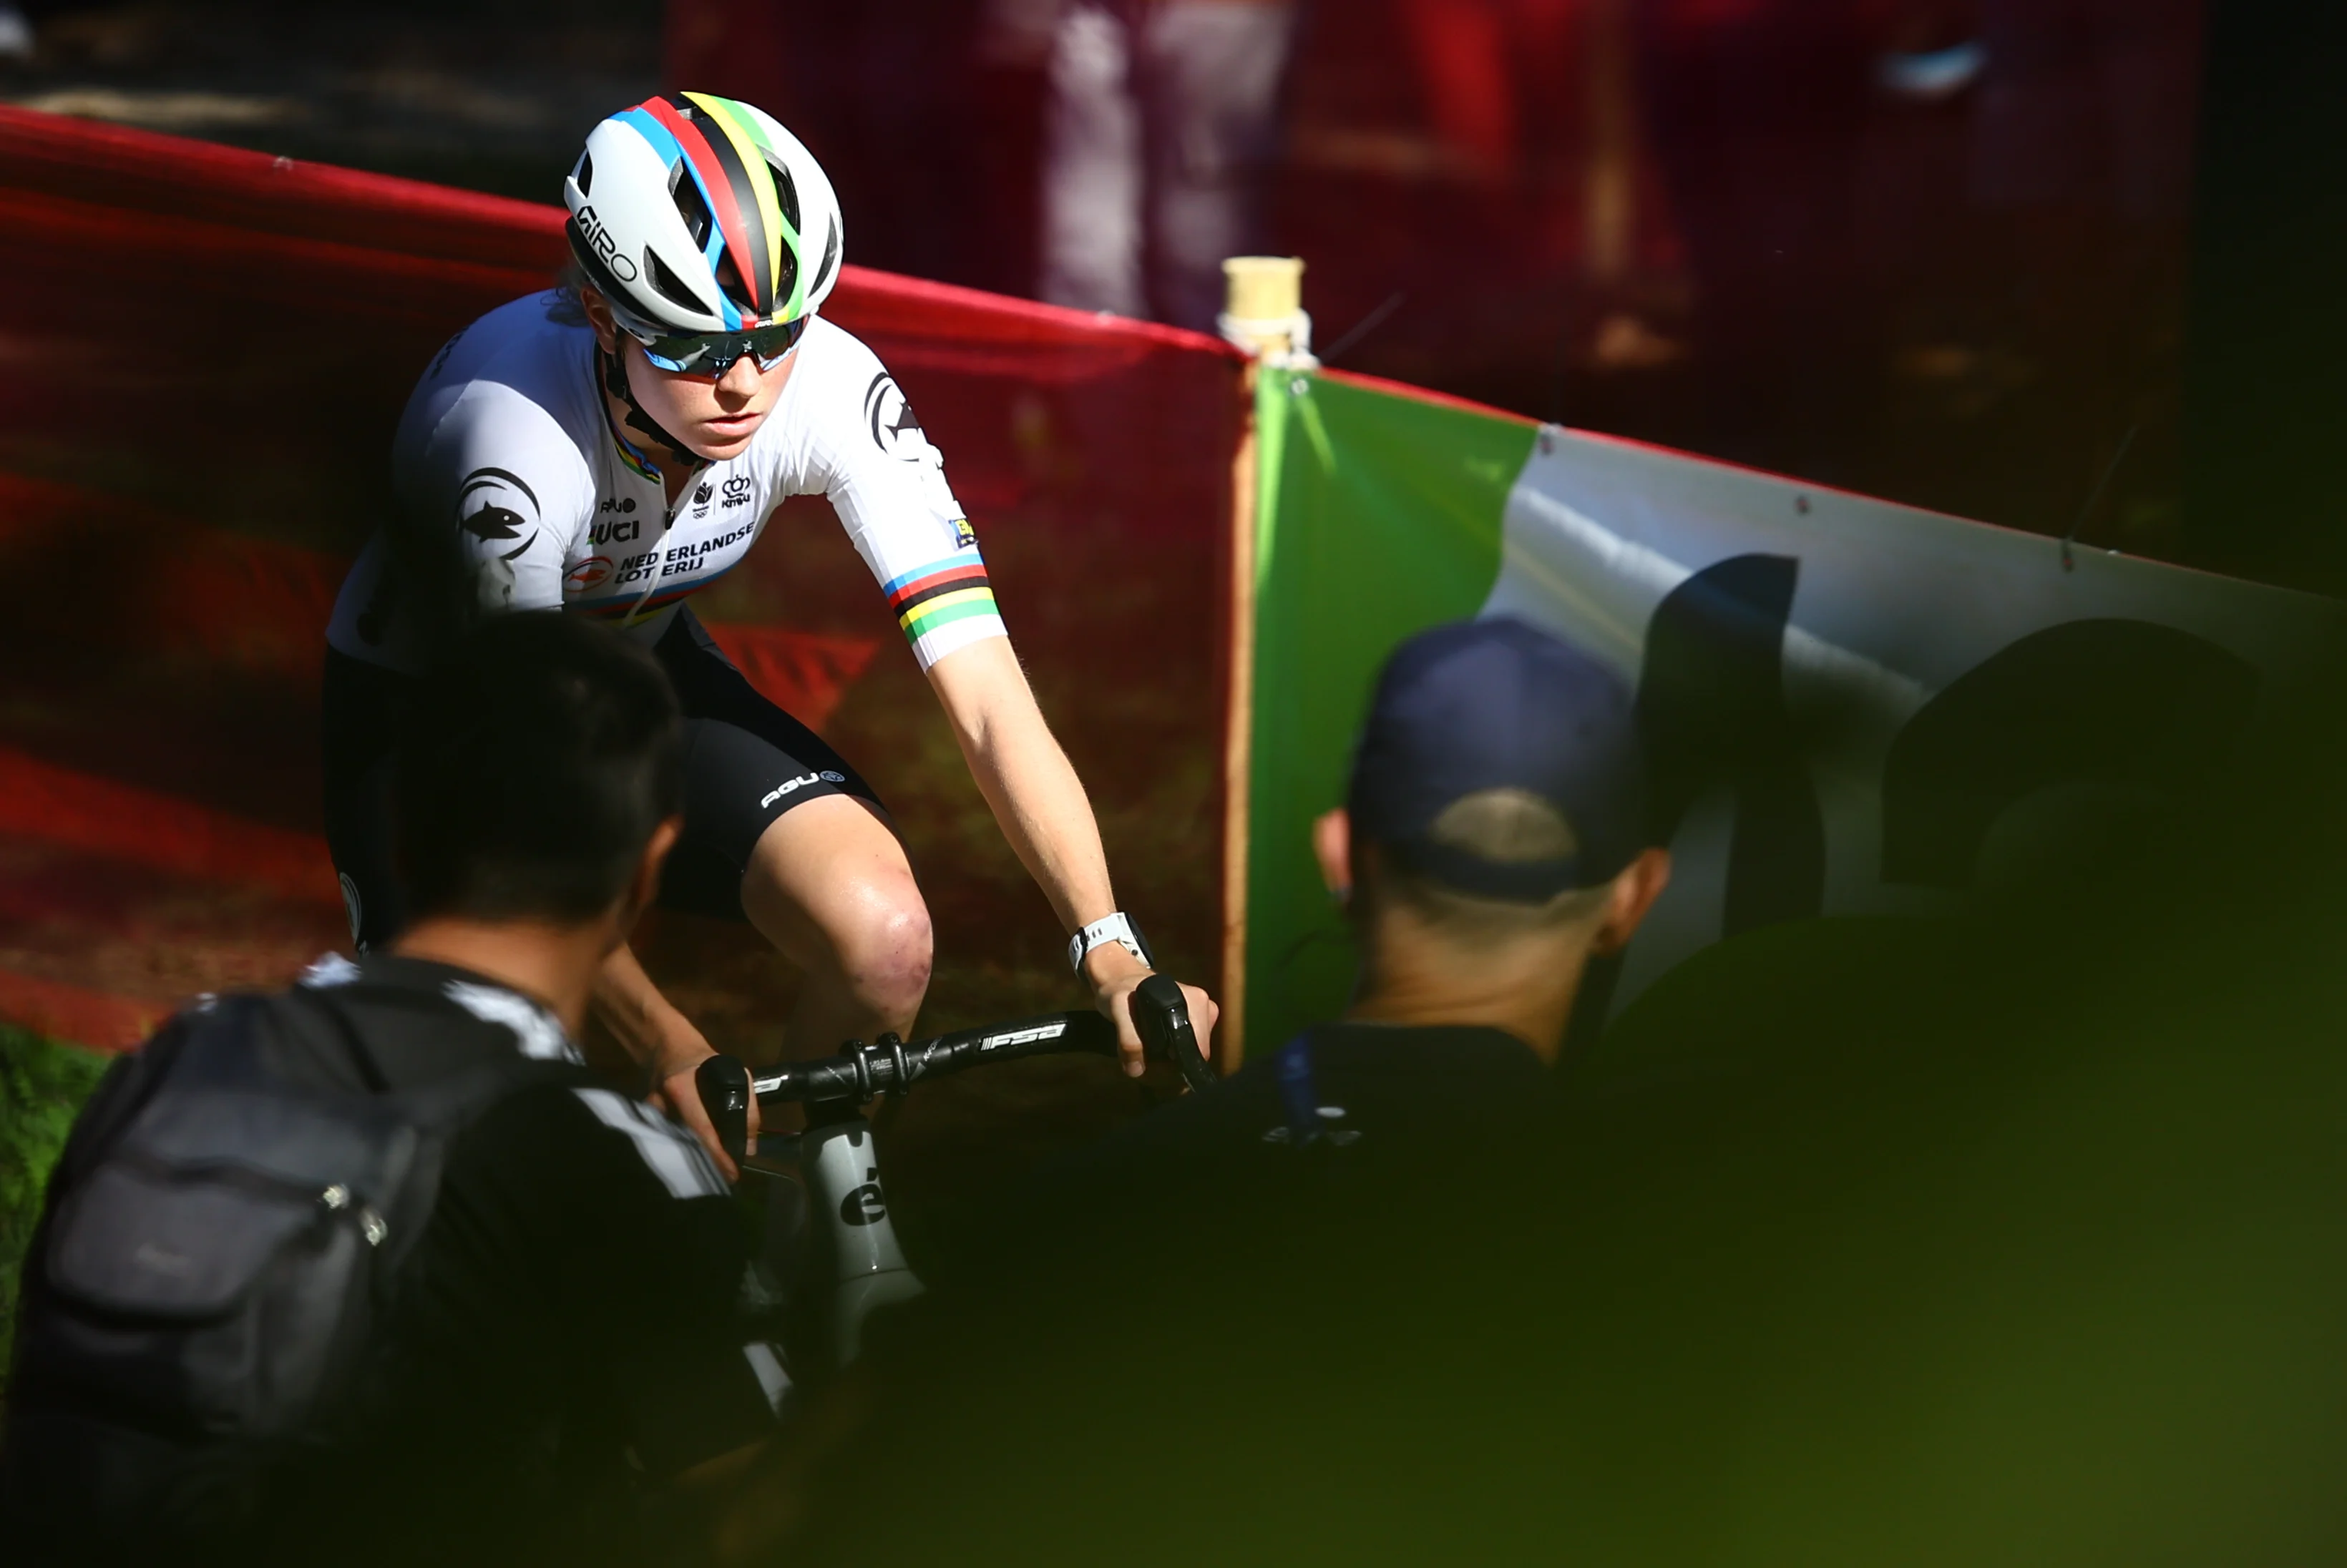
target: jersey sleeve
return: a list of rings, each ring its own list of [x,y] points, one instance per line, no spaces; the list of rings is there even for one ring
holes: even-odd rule
[[[942,453],[930,443],[897,383],[869,349],[842,331],[826,346],[837,354],[823,392],[827,406],[815,452],[825,492],[925,671],[955,651],[983,640],[1007,636],[975,533],[946,481]]]
[[[493,381],[473,381],[447,389],[414,449],[397,453],[401,496],[406,524],[405,573],[437,599],[434,621],[459,628],[484,615],[562,606],[564,555],[593,507],[593,482],[584,457],[553,415],[513,388]]]

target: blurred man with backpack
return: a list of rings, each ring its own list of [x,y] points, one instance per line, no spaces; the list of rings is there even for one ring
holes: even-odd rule
[[[117,1064],[87,1108],[56,1172],[26,1268],[0,1476],[0,1533],[15,1562],[104,1562],[165,1550],[172,1561],[625,1560],[639,1556],[645,1508],[766,1435],[785,1380],[744,1312],[744,1243],[723,1183],[698,1144],[639,1102],[596,1084],[573,1045],[597,969],[651,898],[678,826],[682,727],[674,697],[650,655],[581,620],[530,614],[491,621],[419,687],[405,728],[396,786],[400,858],[417,918],[387,954],[323,958],[283,994],[207,999]]]

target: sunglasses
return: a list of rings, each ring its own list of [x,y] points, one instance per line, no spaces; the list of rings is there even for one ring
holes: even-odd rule
[[[651,365],[667,372],[722,377],[740,358],[753,357],[762,372],[771,370],[795,347],[812,318],[804,315],[789,322],[758,328],[743,332],[690,335],[636,336]]]

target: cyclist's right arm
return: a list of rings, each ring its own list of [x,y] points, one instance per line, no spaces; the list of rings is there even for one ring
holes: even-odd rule
[[[565,561],[593,518],[597,490],[588,461],[556,415],[520,391],[501,382],[479,379],[421,390],[394,457],[405,534],[405,567],[446,621],[443,629],[457,629],[484,615],[562,606]]]

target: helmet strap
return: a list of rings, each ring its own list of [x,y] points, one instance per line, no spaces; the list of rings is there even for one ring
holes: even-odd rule
[[[652,417],[637,398],[620,354],[605,351],[599,341],[596,348],[604,389],[627,407],[626,425],[682,462],[689,472],[709,466],[709,460],[699,455],[672,435]]]

